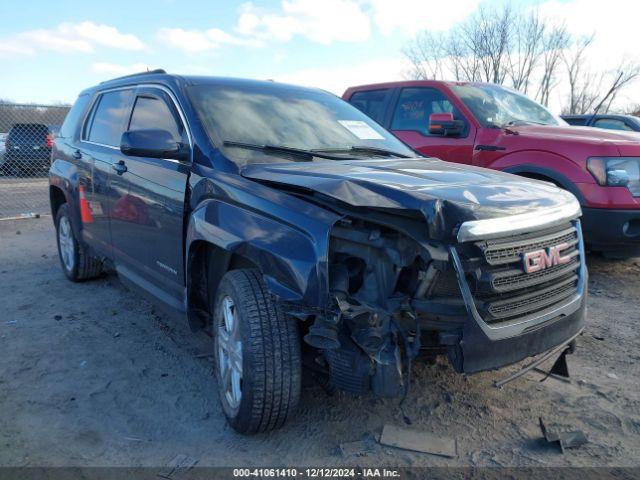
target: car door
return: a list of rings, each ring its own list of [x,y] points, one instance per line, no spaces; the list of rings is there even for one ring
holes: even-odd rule
[[[393,113],[390,126],[390,130],[399,138],[424,155],[438,158],[449,161],[470,164],[472,160],[475,131],[473,126],[453,104],[442,91],[432,87],[407,87],[401,89]],[[433,113],[444,113],[451,112],[456,120],[464,121],[464,127],[462,133],[456,137],[450,136],[434,135],[429,132],[429,116]]]
[[[112,216],[114,222],[112,228],[112,240],[116,255],[117,268],[132,280],[174,306],[180,306],[184,292],[184,229],[185,199],[190,163],[169,159],[127,156],[120,152],[117,168],[112,176],[112,186],[120,193],[114,201]],[[149,86],[136,89],[131,113],[126,126],[127,130],[161,129],[169,132],[178,143],[190,144],[190,138],[177,103],[171,93],[162,87]]]
[[[98,251],[110,258],[114,257],[111,232],[113,227],[112,213],[114,200],[122,194],[123,185],[111,185],[111,178],[114,166],[120,159],[119,143],[130,109],[134,94],[133,88],[124,88],[97,93],[95,97],[90,111],[81,132],[81,140],[77,149],[72,155],[78,160],[80,172],[79,195],[80,212],[83,225],[83,240]]]

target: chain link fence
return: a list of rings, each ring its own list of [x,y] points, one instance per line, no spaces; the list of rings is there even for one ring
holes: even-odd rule
[[[4,103],[0,102],[0,219],[13,217],[46,213],[49,209],[47,181],[51,152],[54,140],[70,107],[61,106]]]

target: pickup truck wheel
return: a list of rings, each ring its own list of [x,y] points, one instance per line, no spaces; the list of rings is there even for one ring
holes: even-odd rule
[[[62,268],[66,276],[71,280],[75,282],[97,277],[102,271],[102,263],[97,259],[88,254],[85,247],[77,240],[73,231],[69,214],[68,204],[64,204],[59,207],[56,217],[56,227],[58,252]]]
[[[220,283],[213,305],[213,320],[214,324],[216,372],[219,395],[224,413],[230,425],[238,432],[248,434],[280,428],[296,408],[300,396],[301,370],[300,340],[297,323],[285,316],[267,289],[260,273],[252,268],[228,271]]]

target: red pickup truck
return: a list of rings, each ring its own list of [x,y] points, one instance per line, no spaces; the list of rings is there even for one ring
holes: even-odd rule
[[[571,126],[539,104],[515,91],[495,84],[434,81],[405,81],[352,87],[346,90],[343,97],[420,153],[448,161],[495,169],[553,183],[573,193],[582,204],[584,237],[590,249],[617,258],[640,255],[640,135]]]

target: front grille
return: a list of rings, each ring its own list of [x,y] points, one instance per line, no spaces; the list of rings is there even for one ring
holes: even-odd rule
[[[575,226],[567,224],[555,229],[506,238],[478,242],[464,250],[465,276],[475,280],[470,284],[476,303],[476,307],[486,322],[491,324],[511,321],[520,317],[543,313],[562,304],[576,293],[581,262],[579,246],[579,236]],[[561,252],[563,256],[568,256],[572,259],[566,264],[557,265],[532,273],[525,273],[523,259],[524,254],[564,243],[569,246]]]
[[[534,234],[530,234],[525,238],[514,239],[510,241],[498,240],[487,241],[479,245],[483,251],[485,259],[489,265],[503,265],[519,261],[523,253],[543,248],[560,244],[566,242],[572,245],[576,245],[578,241],[575,229],[574,227],[570,227],[565,230],[558,232],[545,235],[542,238]]]
[[[577,276],[574,276],[564,281],[558,285],[553,285],[544,289],[509,299],[496,301],[489,304],[487,309],[493,318],[499,319],[531,313],[532,309],[538,310],[548,306],[553,305],[575,293],[577,281]]]

